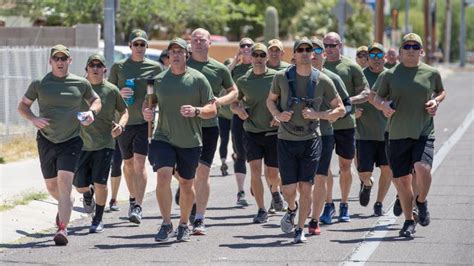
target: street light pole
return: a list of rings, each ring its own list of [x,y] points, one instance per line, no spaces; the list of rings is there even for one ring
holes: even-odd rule
[[[465,66],[465,48],[466,34],[465,17],[465,13],[466,1],[464,0],[462,0],[461,7],[461,14],[460,33],[460,66],[463,67]]]
[[[115,10],[116,0],[105,0],[104,5],[104,18],[105,16],[104,23],[104,55],[106,59],[106,63],[109,68],[111,67],[114,61],[114,57],[115,35]]]

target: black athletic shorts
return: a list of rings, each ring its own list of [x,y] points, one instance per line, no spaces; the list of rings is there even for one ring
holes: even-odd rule
[[[329,169],[333,150],[334,148],[335,143],[334,136],[332,135],[328,135],[326,136],[321,136],[322,148],[321,154],[316,174],[319,175],[328,176]]]
[[[75,187],[81,188],[86,187],[95,183],[99,184],[106,185],[108,178],[111,165],[111,161],[115,150],[106,148],[101,150],[93,151],[82,151],[79,157],[73,183]]]
[[[137,125],[127,125],[124,132],[118,137],[118,141],[120,146],[122,157],[125,160],[132,158],[134,153],[140,154],[146,156],[148,153],[148,128],[147,123]]]
[[[372,172],[374,168],[374,163],[378,167],[385,165],[388,165],[388,161],[386,156],[385,145],[385,141],[363,140],[356,140],[357,154],[357,161],[358,163],[357,168],[358,172]]]
[[[279,139],[277,143],[278,151],[278,157],[279,169],[283,185],[294,184],[298,182],[306,182],[313,183],[321,153],[321,141],[319,137],[304,141],[291,141]]]
[[[396,178],[404,176],[410,174],[412,171],[416,162],[422,162],[432,166],[434,153],[434,139],[431,139],[425,136],[421,136],[418,140],[414,139],[404,139],[390,140],[389,149],[389,155],[390,165],[393,173],[393,177]]]
[[[250,162],[250,161],[264,159],[264,164],[269,167],[278,167],[277,143],[278,139],[276,130],[269,132],[263,132],[259,133],[245,132],[244,135],[244,140],[246,152],[247,161]]]
[[[43,175],[44,179],[48,179],[52,178],[57,177],[59,169],[60,170],[68,171],[74,173],[76,166],[82,147],[83,143],[80,137],[75,137],[71,139],[61,143],[54,143],[46,139],[38,130],[37,135],[37,145],[39,156],[41,168]]]
[[[206,166],[211,167],[215,153],[216,152],[219,135],[219,129],[216,125],[216,127],[202,127],[202,141],[203,145],[200,157],[199,163],[200,163]]]
[[[122,174],[122,167],[121,169],[122,163],[122,157],[120,147],[117,140],[116,139],[116,143],[114,152],[111,163],[111,171],[110,176],[113,177],[120,177]]]
[[[335,145],[336,149],[336,154],[347,160],[351,160],[354,158],[355,152],[355,128],[350,128],[352,129],[348,129],[334,130]]]
[[[202,147],[188,148],[181,148],[174,146],[167,142],[162,141],[152,140],[150,146],[150,150],[148,158],[154,172],[163,167],[169,167],[174,168],[176,165],[176,170],[181,178],[189,180],[193,179],[195,175],[201,153]]]

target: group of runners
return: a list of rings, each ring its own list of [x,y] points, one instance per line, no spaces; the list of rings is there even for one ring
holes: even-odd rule
[[[257,209],[253,223],[267,223],[269,213],[284,212],[280,224],[282,232],[294,234],[294,243],[306,243],[304,228],[309,216],[308,234],[321,234],[320,223],[331,224],[336,212],[333,196],[333,178],[329,167],[334,149],[338,157],[341,195],[338,217],[339,222],[350,222],[349,197],[352,180],[351,164],[354,160],[360,181],[359,201],[362,206],[368,206],[375,179],[373,175],[374,165],[381,168],[377,196],[373,206],[374,216],[384,215],[382,204],[392,181],[399,193],[393,210],[396,215],[404,214],[405,221],[399,233],[400,237],[413,237],[417,223],[426,227],[430,222],[427,200],[431,179],[434,137],[433,117],[445,94],[439,71],[421,62],[423,47],[421,38],[415,33],[404,35],[398,52],[392,48],[386,52],[383,45],[376,43],[357,49],[357,63],[342,55],[342,42],[338,33],[330,32],[321,39],[304,37],[294,42],[292,65],[282,61],[284,51],[282,42],[276,39],[263,44],[244,37],[240,42],[237,55],[225,65],[209,57],[210,33],[201,27],[192,32],[190,44],[181,38],[171,40],[160,63],[145,58],[148,41],[147,33],[142,30],[133,30],[129,37],[131,57],[114,63],[106,80],[107,65],[103,56],[95,53],[86,61],[86,79],[70,73],[68,68],[72,61],[70,50],[62,45],[52,46],[49,62],[53,70],[40,80],[32,82],[18,106],[19,112],[38,128],[37,141],[41,168],[48,191],[58,202],[56,245],[68,244],[67,229],[74,200],[71,195],[73,185],[82,194],[85,211],[94,214],[89,232],[94,233],[104,231],[102,219],[107,200],[107,182],[110,171],[113,195],[108,205],[111,211],[119,210],[116,201],[123,159],[123,172],[130,196],[128,214],[130,222],[140,225],[143,215],[143,200],[147,182],[145,163],[147,158],[157,176],[156,196],[163,222],[155,236],[155,241],[167,241],[175,235],[178,241],[190,241],[190,235],[206,235],[205,215],[210,193],[210,171],[220,135],[221,172],[227,174],[227,147],[231,131],[237,194],[236,203],[245,206],[249,205],[245,190],[246,161],[250,168],[250,192],[255,199]],[[171,217],[173,198],[171,187],[173,176],[180,184],[174,198],[180,209],[179,221],[174,229]],[[38,101],[39,113],[35,115],[31,109],[33,101]],[[271,193],[271,204],[265,204],[265,190]]]

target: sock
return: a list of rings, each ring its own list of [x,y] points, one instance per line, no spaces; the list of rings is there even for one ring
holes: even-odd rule
[[[227,163],[226,162],[226,158],[221,158],[222,165],[223,164]]]
[[[95,215],[93,221],[97,223],[100,223],[98,222],[102,221],[102,219],[104,211],[105,205],[101,205],[97,204],[96,205]]]
[[[196,214],[195,216],[195,220],[204,220],[204,214]]]
[[[130,205],[135,205],[135,200],[136,202],[135,198],[129,198],[129,201]]]

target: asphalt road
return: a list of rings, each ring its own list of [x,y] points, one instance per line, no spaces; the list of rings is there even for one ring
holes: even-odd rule
[[[65,247],[55,247],[52,240],[53,230],[26,238],[14,243],[1,245],[0,264],[9,264],[163,264],[268,265],[362,264],[474,264],[473,245],[474,241],[473,228],[474,185],[472,179],[474,125],[470,125],[460,139],[449,151],[433,175],[433,184],[428,198],[432,221],[428,227],[418,226],[416,237],[411,240],[399,238],[398,234],[403,218],[392,219],[390,214],[396,190],[391,188],[384,202],[384,207],[388,214],[381,218],[371,216],[376,189],[372,189],[372,200],[368,207],[360,207],[357,196],[359,183],[354,175],[350,201],[351,222],[322,226],[322,235],[308,237],[308,243],[303,245],[292,245],[292,234],[283,234],[278,225],[283,213],[271,215],[268,223],[263,225],[252,224],[252,219],[257,210],[254,200],[248,195],[251,205],[244,208],[235,206],[236,185],[233,174],[222,178],[217,169],[213,169],[211,181],[211,196],[207,213],[208,234],[204,236],[192,236],[191,242],[183,243],[170,242],[158,243],[153,240],[161,221],[154,193],[148,194],[144,204],[144,219],[140,226],[133,225],[125,219],[127,206],[122,206],[122,212],[104,214],[106,229],[102,234],[88,234],[89,219],[78,220],[70,226],[70,244]],[[439,110],[435,122],[437,134],[436,151],[440,149],[463,122],[468,114],[472,114],[473,74],[459,72],[444,80],[448,95]],[[179,209],[173,205],[174,222],[177,226]],[[339,199],[339,191],[335,189],[334,199]],[[268,206],[270,196],[267,190],[266,201]],[[385,226],[383,221],[390,221]]]

